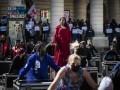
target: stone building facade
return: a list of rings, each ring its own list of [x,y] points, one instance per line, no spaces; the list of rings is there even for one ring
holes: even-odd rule
[[[114,18],[115,20],[116,18],[117,23],[120,23],[120,0],[34,0],[35,6],[36,4],[37,14],[37,19],[40,19],[41,16],[40,13],[41,10],[48,10],[50,13],[51,31],[51,37],[52,37],[55,31],[55,26],[59,24],[59,18],[63,16],[64,16],[64,12],[65,10],[69,10],[70,12],[70,17],[73,19],[78,19],[76,18],[87,20],[85,19],[90,19],[90,23],[95,31],[95,37],[94,41],[99,43],[95,44],[99,47],[100,47],[104,46],[107,39],[104,37],[103,32],[103,23],[105,19],[110,20]],[[1,15],[7,14],[6,9],[8,6],[15,5],[24,5],[20,2],[22,2],[22,0],[0,0],[0,15]],[[100,43],[103,42],[103,45]]]

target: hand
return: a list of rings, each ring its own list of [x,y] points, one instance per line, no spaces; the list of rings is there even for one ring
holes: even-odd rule
[[[5,73],[2,75],[6,75],[4,76],[9,75],[9,73]]]
[[[7,75],[9,75],[9,73],[4,73]]]
[[[20,80],[19,76],[18,78],[14,80],[15,82],[15,83]]]
[[[54,43],[55,46],[57,46],[57,43]]]
[[[86,56],[81,56],[81,58],[86,58]]]

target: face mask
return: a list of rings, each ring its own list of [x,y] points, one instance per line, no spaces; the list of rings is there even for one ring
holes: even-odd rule
[[[80,65],[74,64],[72,66],[72,71],[74,72],[78,72],[80,67]]]

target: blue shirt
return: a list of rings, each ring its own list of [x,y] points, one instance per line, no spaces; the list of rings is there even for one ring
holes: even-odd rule
[[[41,59],[37,53],[32,54],[30,57],[29,57],[25,66],[25,67],[20,70],[19,75],[20,78],[24,76],[26,74],[28,75],[26,77],[27,81],[28,81],[38,80],[43,79],[41,80],[46,79],[44,80],[48,79],[48,66],[49,66],[55,70],[56,72],[59,71],[60,67],[57,66],[54,62],[53,58],[51,58],[47,53],[41,61]]]

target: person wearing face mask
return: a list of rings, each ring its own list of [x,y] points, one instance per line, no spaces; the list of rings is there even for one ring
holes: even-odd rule
[[[48,66],[49,66],[55,70],[57,73],[60,68],[54,63],[53,57],[52,59],[47,53],[46,50],[45,45],[44,45],[40,42],[36,44],[34,48],[34,53],[30,56],[29,57],[25,66],[20,70],[18,79],[22,79],[23,76],[26,75],[26,80],[29,81],[34,81],[43,80],[47,80],[49,79],[48,74]]]
[[[92,42],[93,41],[89,39],[88,38],[86,47],[89,48],[92,55],[93,56],[95,57],[94,51],[96,53],[98,53],[97,49],[95,47]]]
[[[91,66],[92,66],[90,61],[91,59],[92,58],[90,49],[86,47],[86,42],[85,41],[81,41],[79,46],[76,51],[77,54],[82,58],[81,62],[81,66],[84,67],[86,67],[87,66],[87,62],[88,62],[88,66]]]
[[[98,85],[96,84],[88,73],[86,69],[81,67],[81,59],[78,55],[74,53],[75,54],[73,54],[69,56],[67,65],[62,67],[57,74],[54,80],[48,88],[48,90],[81,90],[81,87],[83,79],[83,77],[86,82],[87,80],[87,83],[93,88],[91,89],[97,90]]]

